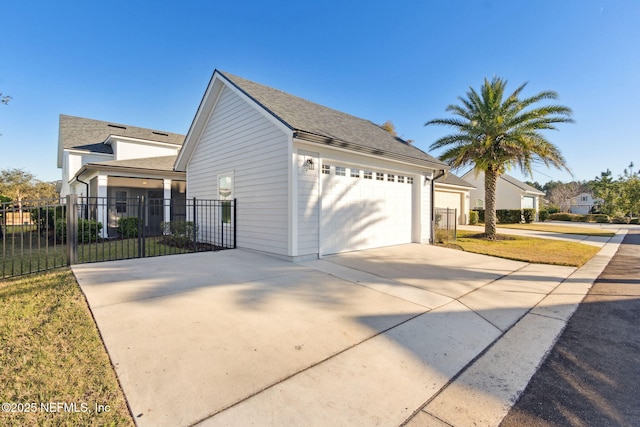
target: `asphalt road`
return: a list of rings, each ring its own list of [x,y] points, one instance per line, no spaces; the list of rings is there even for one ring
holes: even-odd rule
[[[630,230],[616,254],[595,283],[567,325],[565,330],[541,367],[532,379],[521,397],[501,423],[501,427],[522,426],[640,426],[640,230]]]

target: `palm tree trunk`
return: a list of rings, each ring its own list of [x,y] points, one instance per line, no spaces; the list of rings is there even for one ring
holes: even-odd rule
[[[485,204],[486,202],[485,211],[485,234],[488,238],[492,239],[496,237],[496,190],[497,180],[500,174],[497,168],[488,168],[485,172]]]

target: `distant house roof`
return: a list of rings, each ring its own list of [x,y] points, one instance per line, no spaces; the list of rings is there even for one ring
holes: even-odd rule
[[[535,188],[527,184],[522,182],[515,178],[509,175],[505,174],[501,174],[499,178],[500,179],[518,188],[525,193],[530,194],[541,196],[545,196],[546,193]],[[463,174],[463,178],[475,173],[473,170],[471,170]]]
[[[65,115],[60,115],[59,126],[58,157],[58,167],[62,167],[62,153],[64,149],[72,149],[104,154],[113,154],[112,147],[104,142],[111,136],[117,136],[141,139],[149,141],[159,142],[181,146],[184,141],[184,135],[104,121]]]
[[[212,78],[212,84],[218,78],[227,82],[240,91],[292,131],[294,137],[305,141],[342,148],[344,149],[412,163],[438,169],[450,169],[447,165],[400,138],[396,137],[373,122],[350,115],[312,102],[267,86],[224,72],[216,70]],[[197,115],[187,137],[189,139],[196,125]],[[199,111],[206,103],[204,98]],[[182,154],[177,161],[181,161]]]
[[[527,193],[539,195],[544,196],[546,193],[539,190],[508,175],[504,174],[500,176],[502,179],[519,188]]]
[[[463,179],[451,173],[447,173],[436,181],[436,186],[439,184],[443,184],[460,187],[472,188],[476,188],[475,186],[469,183]]]
[[[79,177],[88,170],[99,170],[122,171],[126,170],[130,171],[135,170],[166,175],[168,172],[172,175],[184,175],[184,172],[174,172],[173,168],[177,155],[167,156],[119,160],[106,161],[102,162],[94,162],[86,164],[74,176]]]

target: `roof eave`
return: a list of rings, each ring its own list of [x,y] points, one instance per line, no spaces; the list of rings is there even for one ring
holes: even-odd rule
[[[382,158],[401,161],[430,168],[436,170],[448,170],[451,168],[444,163],[436,162],[381,150],[346,141],[315,134],[302,130],[294,130],[293,137],[305,141],[343,149],[350,151],[378,156]]]

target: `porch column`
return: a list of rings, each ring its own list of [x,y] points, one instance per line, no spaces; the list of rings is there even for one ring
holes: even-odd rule
[[[164,210],[164,222],[171,222],[171,191],[172,179],[163,179],[164,197],[163,195],[164,201],[163,200]],[[165,232],[163,229],[163,233]]]
[[[97,206],[96,213],[96,220],[102,224],[102,229],[100,234],[102,238],[108,237],[109,218],[108,217],[108,203],[107,199],[108,195],[107,189],[108,189],[108,175],[98,175],[96,179],[97,179],[97,194],[95,195],[97,198],[95,202]],[[89,200],[86,202],[89,203]]]

